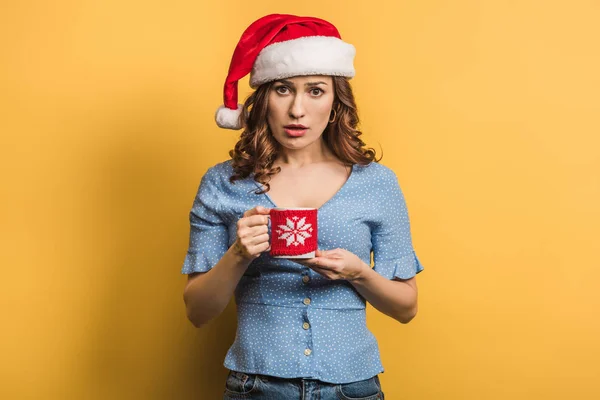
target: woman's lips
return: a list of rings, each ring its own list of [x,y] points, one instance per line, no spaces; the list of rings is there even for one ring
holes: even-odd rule
[[[306,132],[308,128],[284,128],[285,132],[290,136],[294,137],[298,137],[303,136]]]

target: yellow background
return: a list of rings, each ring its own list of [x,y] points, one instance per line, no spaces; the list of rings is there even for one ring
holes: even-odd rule
[[[600,51],[600,4],[595,1],[301,1],[249,1],[33,0],[2,3],[0,14],[0,111],[2,191],[0,208],[2,285],[0,297],[3,313],[0,335],[0,399],[218,399],[227,373],[221,364],[235,333],[235,304],[208,326],[197,331],[186,319],[182,293],[186,277],[179,274],[188,241],[188,215],[198,183],[208,167],[226,159],[240,132],[218,129],[213,114],[222,101],[222,87],[234,48],[243,30],[255,19],[272,12],[319,16],[335,23],[345,40],[357,46],[355,88],[365,141],[384,155],[382,163],[396,171],[408,203],[414,246],[426,270],[418,276],[420,314],[404,326],[370,308],[368,324],[378,338],[386,372],[380,377],[388,399],[600,399],[600,264],[598,227],[600,223]],[[250,93],[247,77],[239,85],[242,98]]]

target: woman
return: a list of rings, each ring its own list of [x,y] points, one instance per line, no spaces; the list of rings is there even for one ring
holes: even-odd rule
[[[203,177],[190,214],[190,246],[181,272],[189,275],[184,294],[188,317],[197,328],[220,314],[235,293],[238,319],[237,336],[223,363],[229,370],[223,398],[282,399],[383,399],[378,373],[383,372],[376,340],[366,327],[365,312],[366,300],[380,311],[402,323],[408,323],[417,313],[417,288],[415,275],[423,269],[413,249],[405,201],[393,171],[375,162],[375,150],[363,148],[354,98],[348,80],[354,76],[354,47],[342,41],[335,27],[323,19],[275,14],[258,19],[243,34],[233,56],[224,91],[225,104],[216,113],[217,124],[222,128],[244,129],[230,159],[211,167]],[[319,222],[318,251],[313,259],[276,259],[269,256],[269,210],[276,207],[317,207]],[[254,92],[243,105],[237,103],[237,81],[249,73]],[[373,251],[374,268],[369,267]]]

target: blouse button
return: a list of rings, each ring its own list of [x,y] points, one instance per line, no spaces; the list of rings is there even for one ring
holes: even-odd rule
[[[311,278],[307,275],[303,276],[302,279],[303,283],[308,283],[310,279]]]
[[[308,330],[310,328],[310,324],[308,322],[304,322],[303,325],[303,329]]]
[[[304,353],[307,357],[308,356],[312,353],[311,349],[307,349],[309,348],[305,349]]]
[[[304,304],[306,305],[310,305],[311,301],[311,299],[309,298],[305,298],[303,301]]]

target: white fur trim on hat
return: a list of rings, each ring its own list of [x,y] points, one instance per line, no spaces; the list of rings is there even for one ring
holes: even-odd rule
[[[218,126],[222,128],[229,129],[238,130],[242,128],[242,123],[240,119],[240,114],[241,116],[243,104],[238,104],[238,108],[235,110],[230,109],[225,106],[220,106],[217,111],[215,115],[215,119]]]
[[[264,83],[293,76],[320,75],[328,75],[352,77],[356,74],[352,63],[356,52],[354,46],[335,37],[319,36],[309,36],[272,44],[264,48],[259,54],[254,64],[250,77],[250,86],[254,89]]]

